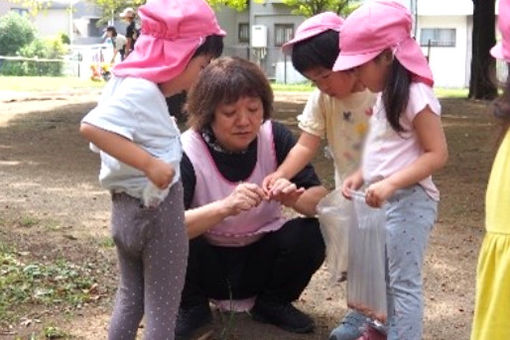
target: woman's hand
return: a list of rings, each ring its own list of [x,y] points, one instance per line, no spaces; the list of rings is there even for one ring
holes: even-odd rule
[[[174,167],[170,164],[156,158],[151,157],[146,168],[145,173],[151,182],[156,186],[161,189],[167,188],[172,181],[175,175],[175,171]]]
[[[369,186],[365,192],[365,198],[367,205],[372,207],[377,208],[381,207],[386,200],[393,195],[397,188],[389,179],[385,179],[378,182],[374,183]]]
[[[276,171],[266,176],[263,180],[262,184],[262,188],[264,191],[266,195],[270,195],[272,189],[276,181],[281,178],[284,178],[283,174],[277,170]]]
[[[234,190],[231,194],[222,200],[223,204],[226,209],[229,216],[237,215],[243,211],[247,211],[253,208],[258,206],[266,196],[262,188],[257,185],[253,183],[240,183]]]
[[[297,188],[296,184],[295,184],[284,178],[278,178],[274,183],[271,188],[269,195],[269,199],[272,199],[277,201],[284,205],[289,207],[293,207],[293,206],[297,200],[305,190],[304,188]]]
[[[351,192],[354,191],[358,190],[363,184],[363,179],[361,169],[359,169],[359,170],[349,176],[343,181],[342,188],[342,193],[345,198],[350,199],[351,199]]]

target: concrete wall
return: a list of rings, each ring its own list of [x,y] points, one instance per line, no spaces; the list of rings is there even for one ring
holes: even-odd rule
[[[421,47],[425,55],[429,53],[429,64],[434,75],[436,86],[443,87],[463,87],[467,85],[466,66],[468,62],[468,40],[471,33],[468,30],[468,16],[418,16],[418,22],[417,41],[420,41],[422,28],[452,28],[456,30],[456,43],[455,47],[431,47],[429,52],[427,47]]]

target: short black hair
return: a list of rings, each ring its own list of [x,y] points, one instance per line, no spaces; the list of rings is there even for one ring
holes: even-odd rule
[[[198,47],[194,54],[192,58],[197,57],[201,55],[209,55],[214,58],[218,58],[222,54],[223,50],[223,36],[217,35],[211,35],[207,36],[203,44]]]
[[[292,48],[292,62],[294,67],[298,72],[303,73],[319,66],[326,68],[331,70],[339,54],[339,32],[332,30],[327,30],[327,31],[297,43]]]
[[[117,32],[115,27],[113,26],[108,26],[106,29],[107,32],[112,32],[113,36],[117,36]]]

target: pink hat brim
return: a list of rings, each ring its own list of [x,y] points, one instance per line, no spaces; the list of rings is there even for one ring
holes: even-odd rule
[[[294,38],[290,40],[283,45],[282,44],[282,49],[283,53],[290,53],[291,50],[294,44],[305,40],[325,32],[328,30],[334,30],[338,32],[339,32],[339,29],[329,28],[325,29],[324,27],[317,27],[316,29],[310,30],[294,37]]]
[[[494,58],[499,59],[505,59],[503,53],[503,47],[501,41],[491,48],[490,53]]]
[[[373,59],[383,51],[373,51],[375,52],[370,52],[362,54],[352,55],[344,55],[341,51],[333,67],[333,71],[342,71],[354,68],[363,64]]]

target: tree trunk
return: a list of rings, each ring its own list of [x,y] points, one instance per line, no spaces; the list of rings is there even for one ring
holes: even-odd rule
[[[472,51],[471,70],[471,76],[470,80],[469,93],[468,97],[472,99],[492,99],[497,96],[497,92],[495,68],[495,61],[490,55],[490,50],[495,43],[495,0],[473,0],[474,7],[473,16]]]

